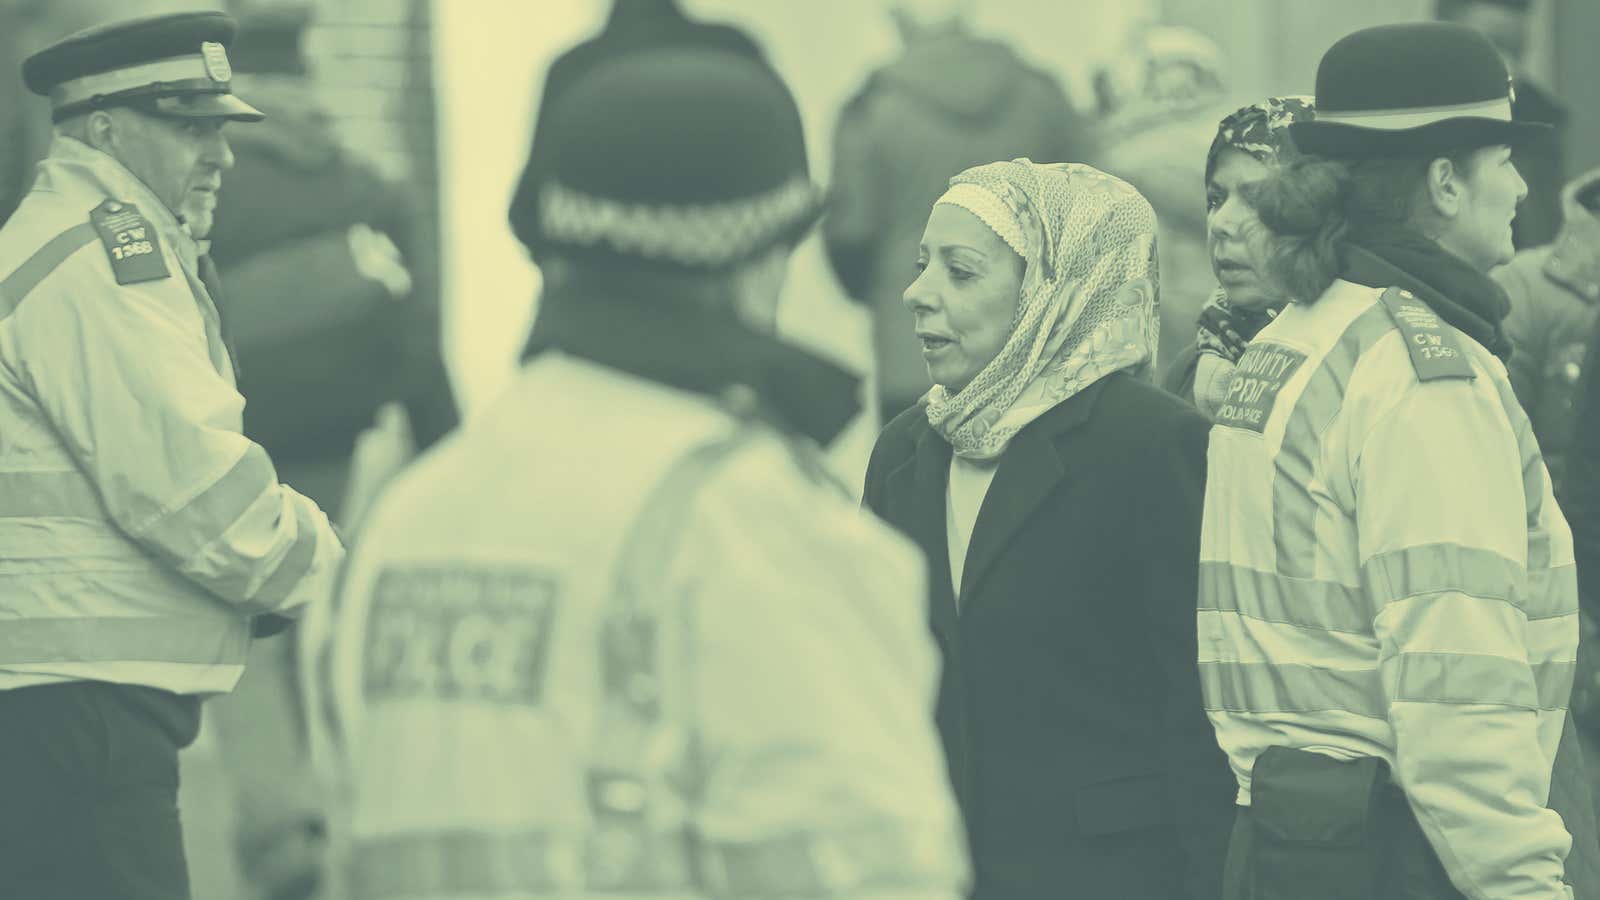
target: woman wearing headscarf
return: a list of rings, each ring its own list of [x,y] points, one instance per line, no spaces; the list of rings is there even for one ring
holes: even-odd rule
[[[1311,118],[1314,106],[1310,97],[1276,97],[1239,109],[1222,119],[1207,155],[1205,168],[1207,249],[1217,284],[1203,306],[1198,320],[1197,337],[1168,364],[1161,383],[1168,390],[1192,402],[1210,419],[1221,405],[1237,361],[1245,347],[1288,301],[1268,272],[1271,238],[1244,192],[1247,186],[1261,182],[1277,167],[1281,155],[1290,148],[1288,125]]]
[[[874,449],[865,484],[865,505],[915,539],[930,558],[931,618],[945,660],[937,719],[974,856],[977,899],[1057,895],[1132,898],[1216,897],[1231,808],[1231,777],[1203,717],[1194,656],[1197,551],[1207,426],[1203,417],[1149,383],[1157,337],[1155,217],[1148,203],[1128,184],[1082,164],[1039,165],[1024,159],[972,168],[956,176],[929,216],[919,252],[919,275],[904,293],[934,386],[921,403],[889,422]]]

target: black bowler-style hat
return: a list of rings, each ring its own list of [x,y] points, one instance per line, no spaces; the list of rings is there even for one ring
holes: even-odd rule
[[[54,122],[101,107],[128,106],[153,115],[183,118],[224,118],[241,121],[260,121],[264,114],[232,93],[232,71],[226,51],[238,31],[235,21],[224,12],[202,11],[144,17],[95,26],[69,36],[30,56],[22,65],[22,76],[29,91],[50,98]]]
[[[1513,85],[1507,66],[1491,42],[1478,32],[1463,25],[1434,22],[1380,26],[1357,31],[1336,42],[1324,55],[1317,71],[1314,119],[1288,126],[1297,148],[1306,153],[1334,157],[1395,156],[1441,154],[1499,144],[1516,145],[1547,134],[1549,126],[1512,120]]]
[[[785,241],[796,242],[820,215],[822,190],[810,179],[800,114],[787,85],[763,59],[746,51],[700,46],[641,49],[595,63],[574,77],[555,100],[537,136],[547,149],[547,169],[517,191],[510,217],[519,238],[528,246],[558,250],[571,258],[611,265],[644,262],[686,271],[713,272],[729,269]]]

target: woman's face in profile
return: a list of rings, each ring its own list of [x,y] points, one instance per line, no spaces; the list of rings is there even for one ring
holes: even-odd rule
[[[1229,147],[1221,150],[1207,187],[1207,246],[1214,272],[1230,303],[1242,308],[1260,308],[1282,300],[1281,292],[1274,287],[1267,274],[1272,236],[1262,223],[1256,211],[1241,194],[1242,187],[1265,179],[1271,171],[1266,165],[1245,152]]]
[[[951,203],[934,206],[920,245],[917,266],[919,274],[902,296],[913,317],[930,379],[953,393],[961,390],[1000,352],[1011,332],[1019,302],[1024,260],[975,215]]]

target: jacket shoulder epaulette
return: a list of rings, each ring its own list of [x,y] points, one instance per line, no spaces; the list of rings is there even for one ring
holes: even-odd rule
[[[136,205],[108,199],[90,211],[90,220],[106,252],[114,276],[119,286],[163,279],[170,277],[156,228],[145,218]]]
[[[1380,300],[1399,330],[1419,381],[1425,382],[1444,379],[1472,379],[1476,376],[1453,328],[1448,327],[1437,314],[1411,292],[1391,286],[1382,292]]]

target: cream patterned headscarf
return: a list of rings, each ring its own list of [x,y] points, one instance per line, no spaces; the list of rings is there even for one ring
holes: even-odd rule
[[[1012,222],[1020,226],[1025,264],[1018,307],[1010,336],[1000,351],[965,388],[953,394],[936,384],[926,396],[928,421],[964,459],[994,459],[1004,451],[1012,437],[1035,418],[1109,373],[1128,369],[1147,379],[1154,370],[1157,341],[1158,270],[1156,260],[1156,217],[1149,203],[1129,184],[1089,166],[1070,163],[1043,165],[1020,159],[971,168],[952,178],[950,191],[940,201],[972,210],[1011,245]],[[998,216],[990,198],[1003,205],[1009,216]]]

